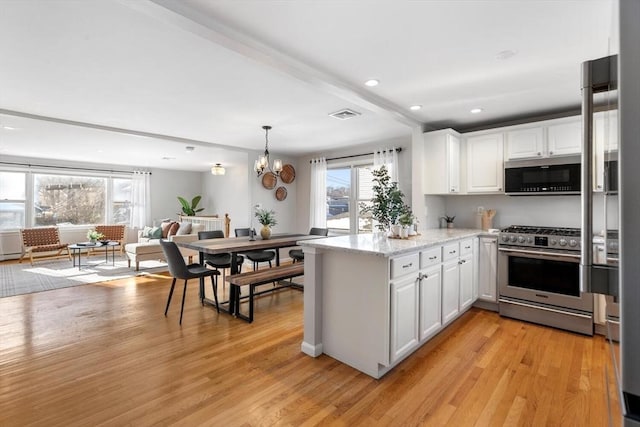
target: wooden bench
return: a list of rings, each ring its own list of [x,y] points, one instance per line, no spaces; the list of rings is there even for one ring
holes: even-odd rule
[[[300,286],[294,283],[281,281],[304,275],[304,263],[296,263],[244,273],[226,277],[226,281],[237,288],[235,293],[236,297],[235,306],[236,315],[241,318],[249,322],[253,322],[254,306],[254,297],[266,293],[284,288],[293,287],[299,288]],[[240,286],[250,286],[249,301],[249,315],[248,317],[240,313]],[[273,282],[277,284],[270,288],[256,293],[254,289],[258,286]]]

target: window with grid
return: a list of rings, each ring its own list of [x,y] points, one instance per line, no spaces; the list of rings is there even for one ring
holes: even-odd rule
[[[372,164],[352,165],[328,168],[327,173],[327,226],[333,233],[366,233],[372,231],[372,220],[370,214],[360,214],[360,203],[370,204],[372,196]]]

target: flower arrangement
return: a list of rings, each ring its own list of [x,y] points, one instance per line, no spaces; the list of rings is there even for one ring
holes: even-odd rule
[[[105,235],[96,231],[97,230],[89,230],[86,237],[92,241],[96,241],[103,240],[105,237]]]
[[[273,226],[277,225],[277,221],[275,217],[275,213],[273,210],[261,209],[256,209],[255,216],[258,220],[258,222],[264,226]]]

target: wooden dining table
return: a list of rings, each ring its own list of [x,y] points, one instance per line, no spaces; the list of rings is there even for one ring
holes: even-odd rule
[[[223,238],[200,240],[189,242],[177,242],[178,246],[190,249],[199,252],[199,263],[204,266],[205,254],[213,254],[232,253],[231,259],[230,274],[238,274],[239,270],[235,255],[247,252],[253,251],[275,249],[276,257],[276,265],[280,265],[279,249],[281,248],[297,246],[297,242],[312,239],[324,238],[324,236],[301,234],[273,234],[270,239],[265,240],[258,238],[253,240],[249,237]],[[224,311],[232,315],[236,315],[239,311],[239,307],[236,307],[236,303],[239,299],[235,292],[235,286],[231,286],[230,289],[229,301],[219,302],[219,308]],[[200,288],[201,298],[205,303],[215,306],[215,301],[205,297],[204,284],[204,279],[200,278]]]

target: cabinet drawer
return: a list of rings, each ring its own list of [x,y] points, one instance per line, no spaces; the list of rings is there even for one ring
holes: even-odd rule
[[[452,259],[457,258],[460,254],[459,242],[454,242],[456,243],[451,243],[443,246],[442,251],[442,257],[443,261],[451,260]]]
[[[419,255],[420,254],[416,253],[392,259],[391,262],[391,279],[400,277],[419,271]]]
[[[472,246],[473,240],[471,239],[467,239],[469,240],[464,240],[460,242],[460,255],[462,256],[467,254],[471,254],[473,251],[473,244]]]
[[[434,265],[440,264],[442,260],[441,253],[441,247],[437,247],[421,252],[420,257],[420,268],[428,267]]]

